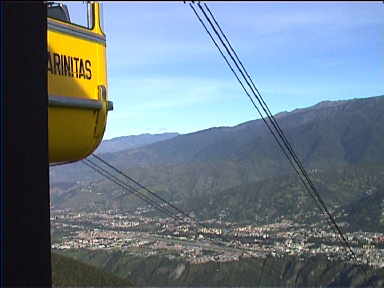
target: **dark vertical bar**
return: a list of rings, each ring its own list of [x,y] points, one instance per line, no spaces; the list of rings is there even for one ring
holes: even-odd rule
[[[41,2],[13,2],[2,3],[4,9],[5,39],[1,44],[5,50],[5,61],[0,64],[5,66],[5,80],[1,85],[5,84],[5,157],[0,160],[5,162],[5,190],[3,196],[5,204],[5,208],[1,216],[5,216],[5,286],[33,286],[44,287],[51,286],[50,212],[49,197],[48,138],[47,57],[47,23],[46,18],[47,12],[46,5]]]
[[[5,83],[5,26],[4,24],[5,14],[3,2],[0,2],[0,212],[1,210],[0,219],[0,261],[0,287],[5,287],[5,273],[4,269],[5,265],[5,259],[4,255],[5,249],[5,205],[4,201],[5,191],[5,162],[3,161],[5,153],[5,86],[1,83]]]

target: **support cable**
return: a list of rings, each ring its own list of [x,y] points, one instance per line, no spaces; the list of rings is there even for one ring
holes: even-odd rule
[[[83,159],[83,164],[84,164],[95,171],[109,180],[119,186],[130,194],[137,196],[140,199],[154,208],[158,210],[169,217],[177,221],[180,221],[180,216],[179,218],[176,214],[176,218],[171,212],[160,206],[154,201],[145,195],[144,194],[140,194],[136,189],[129,185],[125,183],[124,183],[119,179],[110,173],[106,170],[102,168],[95,163],[88,159]]]
[[[329,225],[334,228],[339,235],[344,245],[351,256],[357,261],[357,257],[352,248],[349,244],[344,235],[344,234],[329,211],[325,203],[321,197],[302,164],[283,132],[277,121],[270,111],[260,93],[234,50],[232,46],[217,22],[206,4],[204,4],[206,8],[221,32],[226,41],[235,55],[235,56],[252,84],[251,86],[236,62],[233,57],[226,44],[225,44],[207,15],[199,3],[197,4],[222,44],[240,72],[257,100],[266,114],[273,127],[274,127],[282,140],[285,147],[288,151],[298,167],[302,174],[298,171],[296,166],[292,162],[286,152],[283,152],[298,175],[301,181],[308,192],[315,202],[321,213],[328,215],[326,219]],[[254,106],[281,148],[283,147],[272,131],[252,99],[251,98],[236,74],[209,31],[191,4],[189,4],[198,19],[203,26],[231,70],[232,71]],[[302,175],[304,177],[311,189],[309,189],[306,183],[302,178]],[[368,273],[364,270],[366,277]],[[367,263],[369,266],[369,261],[367,258]]]
[[[307,191],[315,201],[313,194],[314,194],[321,206],[320,212],[326,214],[329,220],[327,220],[330,225],[334,227],[335,231],[338,233],[347,249],[352,253],[356,260],[356,256],[353,251],[349,246],[340,228],[335,221],[311,180],[308,175],[302,164],[282,130],[266,104],[251,78],[233,48],[228,39],[225,35],[220,26],[216,20],[206,4],[204,4],[219,29],[244,71],[247,76],[246,77],[229,50],[227,46],[223,41],[213,24],[199,3],[198,2],[198,6],[202,12],[229,55],[251,90],[254,96],[258,101],[264,112],[282,140],[285,147],[288,151],[298,167],[300,171],[298,172],[296,168],[294,167],[300,178],[300,173],[301,172],[308,183],[312,190],[311,192],[306,186]],[[260,111],[258,110],[260,117],[264,118]],[[252,87],[248,81],[248,78],[252,84]],[[258,94],[255,93],[254,88]],[[290,161],[290,162],[292,166],[292,162]],[[275,139],[277,141],[276,136]]]
[[[141,188],[148,192],[149,194],[158,199],[164,203],[165,203],[170,207],[171,207],[179,213],[191,220],[198,222],[197,221],[194,217],[190,216],[186,213],[180,209],[175,206],[171,203],[155,193],[134,179],[112,165],[110,164],[100,157],[94,154],[91,155],[121,175],[127,179],[131,181]]]
[[[228,66],[234,75],[246,94],[252,103],[254,107],[257,111],[263,121],[281,149],[281,150],[284,154],[297,173],[299,173],[296,166],[295,165],[292,161],[291,157],[289,157],[289,156],[274,132],[268,123],[263,116],[261,112],[254,101],[235,71],[222,51],[204,23],[194,8],[191,4],[189,4],[191,8],[192,9],[207,33],[210,37],[213,42]],[[321,211],[323,210],[322,209],[317,202],[315,197],[311,192],[307,186],[307,182],[306,184],[300,176],[300,179],[310,195],[313,199],[320,210]]]
[[[145,190],[152,195],[156,195],[158,199],[165,204],[175,208],[175,210],[190,219],[194,221],[190,223],[184,219],[176,214],[176,216],[179,218],[174,220],[180,220],[183,224],[184,223],[192,224],[201,228],[210,228],[203,223],[199,222],[195,217],[189,216],[183,211],[170,203],[161,197],[157,195],[149,189],[115,167],[100,157],[93,154],[91,155],[107,166],[125,177],[133,182],[140,187]],[[104,173],[111,177],[111,173],[100,167],[95,163],[88,159],[84,159],[91,163],[104,172],[103,176],[112,181],[109,177],[105,176]],[[211,243],[221,246],[223,243],[220,241],[212,239],[208,239]],[[249,252],[245,249],[231,248],[243,253],[249,254]],[[173,218],[171,211],[168,210],[166,211],[172,215],[166,214]],[[192,232],[196,235],[199,233],[197,229],[196,232]],[[138,190],[130,186],[130,187],[138,192]],[[157,201],[152,199],[154,203]],[[234,236],[235,240],[238,236]],[[112,177],[117,178],[113,176],[113,174]]]
[[[217,36],[240,72],[264,111],[272,125],[276,130],[285,147],[291,155],[302,174],[301,175],[294,164],[290,161],[291,164],[299,176],[308,192],[315,201],[315,203],[320,203],[320,207],[317,205],[321,212],[325,212],[328,216],[327,221],[331,221],[332,225],[341,238],[343,243],[354,257],[357,260],[356,256],[349,244],[345,238],[343,233],[337,224],[312,182],[305,170],[300,161],[276,120],[273,116],[258,90],[234,50],[228,39],[225,35],[206,4],[204,4],[211,16],[234,53],[244,71],[251,82],[252,86],[250,84],[226,45],[223,41],[213,24],[199,3],[198,6],[211,26]],[[197,13],[191,4],[189,4],[190,6],[218,49],[232,71],[235,74],[231,66],[214,39]],[[259,109],[255,107],[259,113],[259,114],[281,148],[283,149],[281,143],[277,140],[276,136],[272,131],[265,120]],[[301,176],[304,176],[312,190],[310,191]],[[290,157],[284,152],[289,161]],[[236,74],[237,81],[241,82]],[[246,91],[242,83],[240,83],[244,90]],[[253,100],[251,100],[252,104],[256,106]],[[247,92],[247,97],[251,98]],[[259,94],[257,95],[253,89]]]

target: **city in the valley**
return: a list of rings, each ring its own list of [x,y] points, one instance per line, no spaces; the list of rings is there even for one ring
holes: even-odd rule
[[[302,258],[319,255],[325,256],[330,260],[341,260],[357,264],[366,264],[376,267],[384,267],[384,233],[356,232],[345,233],[346,239],[350,245],[353,253],[344,246],[339,235],[326,224],[326,220],[315,223],[299,223],[285,218],[276,223],[265,225],[244,225],[223,220],[222,218],[203,221],[197,223],[189,218],[179,216],[178,221],[170,217],[166,218],[148,216],[149,208],[139,208],[129,213],[117,210],[108,210],[101,212],[77,212],[69,210],[51,210],[52,248],[56,250],[67,249],[122,249],[134,254],[146,256],[161,254],[171,258],[180,257],[189,262],[196,264],[210,262],[218,262],[237,261],[241,258],[252,257],[265,257],[269,256],[280,257],[291,255],[297,256]],[[342,228],[346,223],[338,223]]]

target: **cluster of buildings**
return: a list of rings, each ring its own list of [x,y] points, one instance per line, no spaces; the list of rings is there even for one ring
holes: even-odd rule
[[[286,255],[291,255],[303,257],[318,255],[325,255],[331,260],[339,259],[358,264],[367,264],[378,267],[384,267],[384,235],[380,233],[356,232],[345,234],[357,258],[352,258],[347,249],[341,243],[337,234],[331,230],[327,230],[320,224],[301,224],[285,220],[264,226],[244,225],[213,219],[204,222],[202,227],[192,223],[177,223],[169,219],[159,219],[155,217],[146,217],[141,213],[126,214],[115,211],[106,211],[102,213],[76,213],[63,211],[52,211],[51,224],[53,235],[60,234],[52,244],[52,249],[76,249],[80,248],[93,249],[127,249],[147,255],[166,254],[179,256],[192,263],[196,264],[210,262],[238,261],[240,257],[264,257],[268,255],[279,257]]]

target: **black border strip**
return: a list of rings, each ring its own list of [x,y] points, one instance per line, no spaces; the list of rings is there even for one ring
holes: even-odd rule
[[[6,282],[5,273],[5,255],[6,251],[5,246],[5,223],[6,219],[5,210],[5,185],[6,187],[5,178],[5,137],[5,85],[0,85],[0,152],[0,209],[1,213],[0,218],[0,239],[1,243],[0,262],[0,286],[4,287]],[[0,83],[5,83],[5,67],[6,63],[5,52],[5,21],[6,14],[5,12],[4,1],[0,1],[0,43],[1,47],[0,52]]]
[[[1,160],[4,164],[5,190],[1,191],[5,201],[2,206],[5,217],[5,257],[4,270],[5,276],[4,287],[52,287],[50,223],[48,145],[48,110],[47,31],[47,6],[44,2],[10,1],[2,1],[5,17],[5,29],[3,45],[5,45],[5,65],[5,80],[1,85],[5,90],[4,100],[5,124],[4,128],[5,138],[5,157]]]

